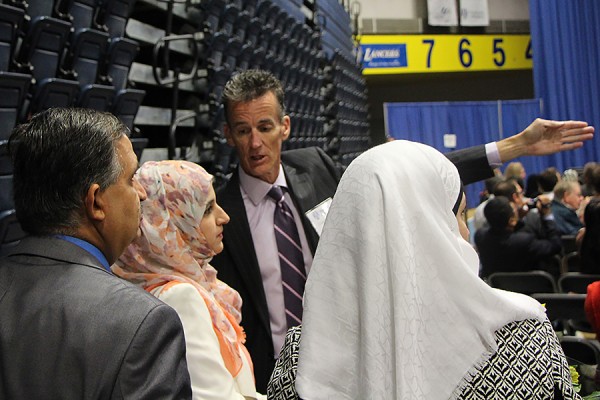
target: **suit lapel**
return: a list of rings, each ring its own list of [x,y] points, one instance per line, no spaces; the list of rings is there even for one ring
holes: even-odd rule
[[[282,163],[288,187],[293,201],[300,215],[306,236],[313,255],[315,253],[318,240],[318,235],[310,222],[306,216],[306,212],[317,204],[315,196],[316,192],[311,178],[308,173],[300,173],[297,169],[292,166],[288,165]]]

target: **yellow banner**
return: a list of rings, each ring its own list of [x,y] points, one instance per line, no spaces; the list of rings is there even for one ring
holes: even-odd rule
[[[532,69],[532,56],[530,35],[366,35],[358,38],[360,45],[364,75],[383,74],[427,73]]]

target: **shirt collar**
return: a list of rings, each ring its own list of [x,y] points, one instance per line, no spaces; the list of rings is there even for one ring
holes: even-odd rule
[[[269,183],[247,174],[242,167],[238,168],[239,173],[240,185],[251,201],[256,206],[263,200],[273,185],[276,185],[287,189],[287,184],[281,163],[280,163],[278,176],[273,184]]]
[[[112,273],[110,266],[106,258],[100,250],[96,247],[90,243],[81,239],[70,236],[64,235],[56,235],[54,236],[60,239],[65,240],[76,245],[85,250],[94,256],[108,272]]]

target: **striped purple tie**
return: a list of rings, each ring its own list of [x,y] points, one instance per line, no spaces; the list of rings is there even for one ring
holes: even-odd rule
[[[282,190],[279,186],[272,186],[268,194],[276,203],[274,215],[274,228],[280,264],[284,297],[286,316],[288,328],[299,325],[302,318],[302,298],[305,286],[306,276],[302,251],[301,244],[298,232],[291,210],[284,200],[284,194]]]

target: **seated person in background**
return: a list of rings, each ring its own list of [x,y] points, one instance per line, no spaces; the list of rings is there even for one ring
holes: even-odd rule
[[[592,169],[591,174],[590,172],[591,178],[591,184],[593,191],[593,196],[600,196],[600,163],[597,163]]]
[[[543,269],[545,265],[544,261],[561,252],[561,238],[555,226],[549,207],[541,199],[537,206],[542,218],[542,225],[548,237],[543,239],[538,238],[532,233],[520,228],[522,223],[519,219],[516,206],[505,197],[499,196],[489,201],[484,211],[489,226],[477,231],[475,235],[475,242],[482,264],[481,277],[486,278],[494,272],[516,272]],[[548,272],[556,274],[556,270]]]
[[[554,187],[554,198],[551,204],[551,209],[559,232],[563,235],[576,235],[583,225],[577,213],[582,203],[583,197],[581,193],[581,188],[579,183],[573,181],[563,180]]]
[[[538,181],[539,179],[539,174],[529,174],[527,178],[525,191],[524,196],[529,199],[532,199],[536,197],[540,194],[541,194]]]
[[[484,202],[489,199],[492,194],[493,189],[496,183],[504,179],[500,173],[496,173],[497,169],[494,169],[495,174],[493,177],[489,178],[484,181],[484,188],[479,194],[479,200],[480,204]]]
[[[565,180],[579,182],[579,175],[577,171],[577,170],[570,168],[571,169],[567,169],[563,172],[562,179],[563,180]]]
[[[583,273],[594,274],[600,274],[600,198],[595,197],[591,199],[588,205],[586,206],[584,216],[585,227],[581,231],[582,236],[580,250],[579,252],[582,266],[580,271]]]
[[[368,150],[351,163],[342,178],[329,212],[306,286],[302,335],[300,342],[296,388],[300,397],[306,399],[442,399],[509,398],[517,393],[522,399],[553,398],[556,389],[566,399],[579,398],[573,391],[568,367],[557,339],[541,305],[530,297],[491,288],[476,276],[480,260],[466,239],[469,235],[462,215],[466,206],[457,169],[437,150],[422,144],[397,140]],[[520,373],[505,373],[509,369]]]
[[[476,208],[474,213],[473,220],[473,224],[475,231],[487,225],[483,211],[487,203],[490,199],[494,197],[494,189],[498,183],[502,182],[503,180],[502,176],[495,176],[485,180],[485,191],[488,195]]]
[[[186,355],[194,399],[262,399],[266,397],[256,393],[251,360],[244,346],[245,334],[240,326],[241,316],[241,299],[238,293],[226,284],[217,279],[217,272],[209,263],[212,257],[223,250],[222,235],[223,226],[229,222],[229,217],[217,203],[212,185],[212,177],[199,165],[185,161],[146,162],[135,175],[147,193],[147,200],[142,203],[141,235],[137,237],[112,267],[115,274],[138,285],[175,309],[183,324],[186,346]]]
[[[521,187],[525,187],[526,171],[524,167],[523,167],[522,163],[514,161],[508,164],[504,172],[504,179],[512,179],[516,181]]]
[[[550,167],[552,168],[548,168],[538,175],[538,183],[539,191],[546,196],[552,200],[554,196],[553,190],[559,180],[559,175],[557,175],[556,168]]]
[[[502,196],[507,198],[517,208],[518,212],[519,222],[515,228],[521,230],[532,233],[538,239],[544,239],[548,237],[546,230],[546,225],[542,223],[541,217],[537,207],[538,204],[544,204],[548,205],[550,201],[545,195],[541,195],[534,199],[528,200],[524,197],[522,187],[513,179],[508,179],[498,183],[493,190],[494,197]],[[545,269],[554,269],[553,274],[558,275],[559,271],[557,263],[549,261]],[[484,214],[484,206],[479,217],[480,224],[484,227],[489,226]]]
[[[593,183],[594,170],[599,164],[595,162],[589,162],[584,165],[583,171],[581,176],[582,186],[581,184],[582,191],[582,195],[585,197],[593,196],[595,193]]]

